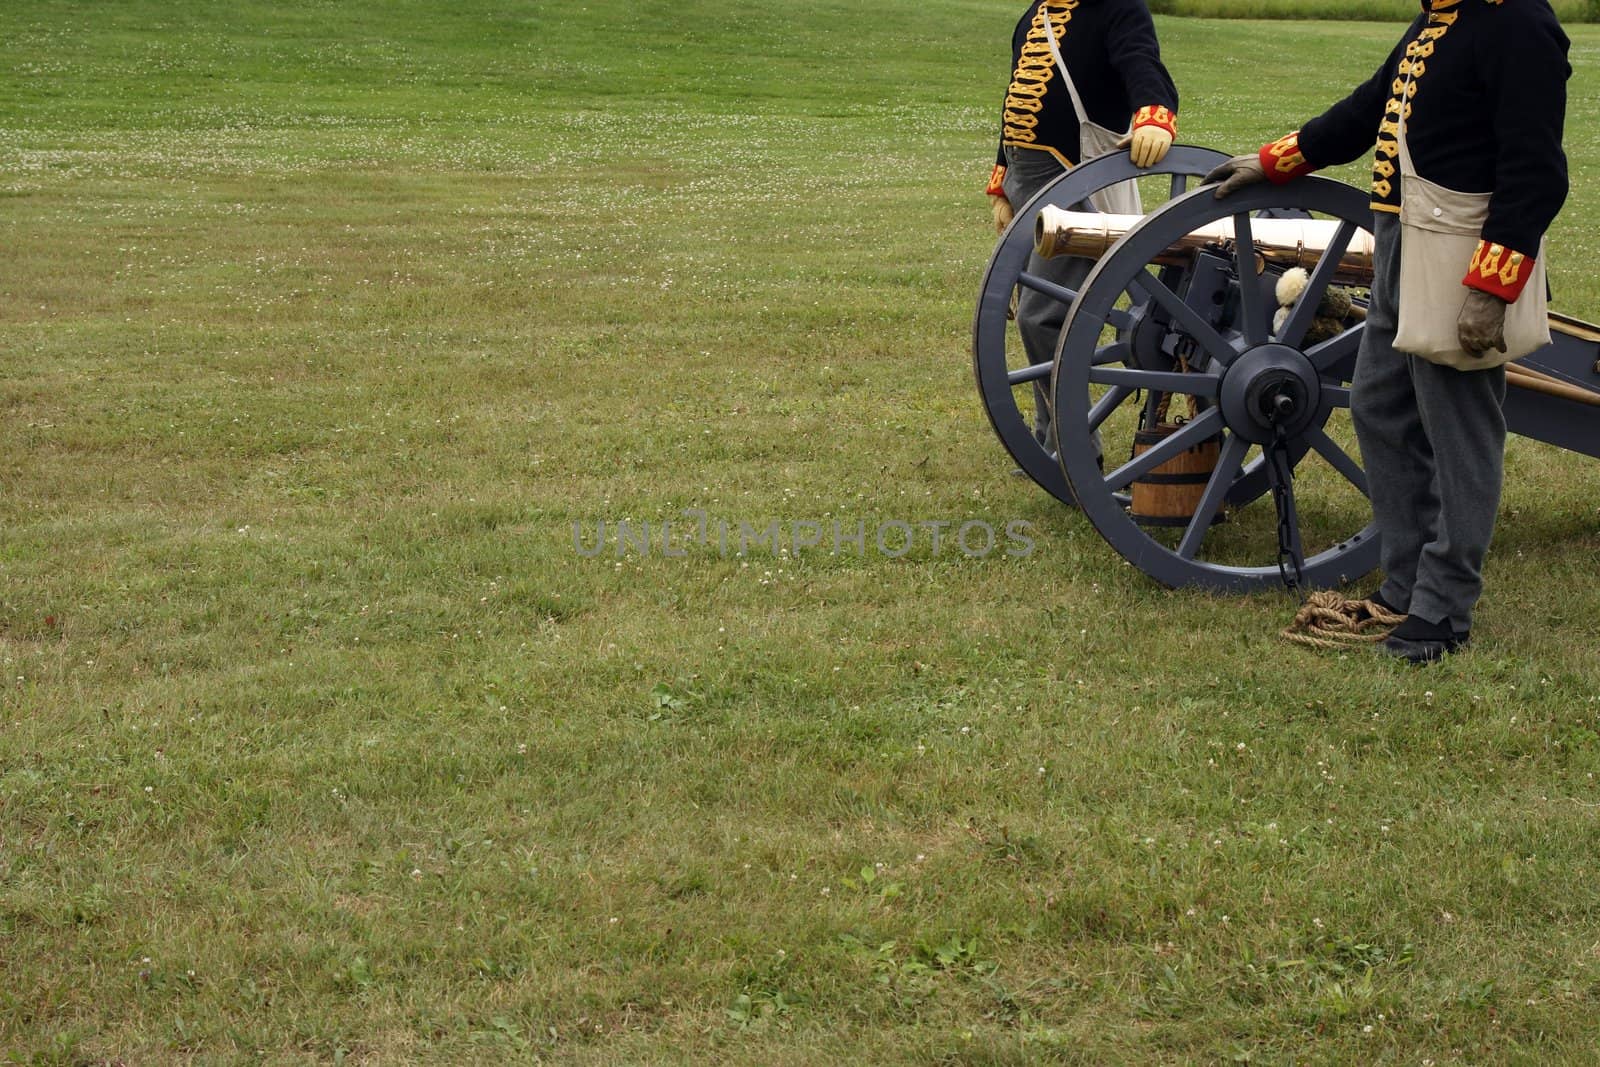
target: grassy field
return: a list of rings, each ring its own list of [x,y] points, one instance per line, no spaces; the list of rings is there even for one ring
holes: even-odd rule
[[[1419,8],[1416,0],[1150,0],[1149,7],[1159,14],[1195,17],[1243,19],[1305,19],[1407,21],[1415,16]],[[1600,0],[1550,0],[1552,8],[1564,23],[1600,21]]]
[[[1487,1063],[1590,1062],[1600,1041],[1600,664],[1600,465],[1517,440],[1473,650],[1429,671],[1286,645],[1287,595],[1229,599],[1158,589],[1009,466],[977,406],[965,346],[990,233],[984,197],[1012,12],[969,0],[752,6],[717,0],[646,4],[27,0],[0,5],[0,1055],[21,1063]],[[1238,151],[1294,127],[1376,66],[1396,26],[1161,20],[1189,141]],[[1033,555],[863,552],[725,555],[712,546],[587,557],[599,522],[679,520],[686,508],[732,523],[1031,522]],[[1572,199],[1552,238],[1559,308],[1598,319],[1600,32],[1573,26]]]

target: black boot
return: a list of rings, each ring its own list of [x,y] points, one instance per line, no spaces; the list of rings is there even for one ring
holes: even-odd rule
[[[1434,662],[1456,651],[1466,643],[1469,637],[1469,632],[1453,630],[1448,620],[1429,622],[1415,615],[1408,615],[1382,643],[1381,648],[1385,653],[1404,659],[1413,664],[1424,664]]]

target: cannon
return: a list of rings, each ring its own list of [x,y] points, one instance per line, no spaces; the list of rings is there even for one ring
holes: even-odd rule
[[[997,436],[1018,467],[1055,498],[1078,507],[1101,536],[1131,564],[1163,585],[1242,593],[1278,586],[1324,588],[1351,582],[1377,567],[1379,546],[1349,412],[1349,387],[1364,325],[1371,217],[1368,192],[1327,178],[1310,176],[1282,186],[1257,185],[1221,201],[1195,180],[1227,157],[1203,148],[1176,145],[1157,169],[1138,171],[1122,152],[1096,158],[1066,172],[1017,211],[985,270],[973,325],[973,369],[984,409]],[[1510,432],[1600,458],[1600,327],[1552,313],[1551,344],[1509,365],[1505,412]],[[1051,363],[1028,364],[1008,310],[1019,285],[1061,301],[1067,312]],[[1095,216],[1076,212],[1098,188],[1134,178],[1161,185],[1168,197],[1143,217]],[[1026,269],[1034,249],[1094,258],[1095,264],[1077,291],[1051,285]],[[1030,432],[1028,393],[1038,381],[1049,381],[1053,440],[1043,447]],[[1299,291],[1280,305],[1286,272],[1303,269]]]

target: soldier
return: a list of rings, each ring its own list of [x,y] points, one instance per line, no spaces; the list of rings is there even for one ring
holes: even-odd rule
[[[1144,0],[1032,0],[1013,32],[1011,78],[1004,100],[1000,145],[988,185],[997,233],[1010,224],[1014,211],[1078,161],[1125,147],[1136,165],[1149,168],[1164,158],[1176,135],[1178,95],[1173,82],[1162,62],[1153,22]],[[1025,288],[1018,295],[1016,318],[1029,363],[1050,362],[1067,309],[1054,299]],[[1090,260],[1058,258],[1048,261],[1033,255],[1027,271],[1076,291],[1094,263]],[[1094,200],[1100,209],[1139,213],[1136,190],[1118,188]],[[1048,451],[1050,414],[1044,385],[1035,383],[1035,437]]]
[[[1421,0],[1421,12],[1371,79],[1300,130],[1212,171],[1219,198],[1255,181],[1287,182],[1316,169],[1352,161],[1376,143],[1373,184],[1375,255],[1371,302],[1352,385],[1351,409],[1382,544],[1383,583],[1370,600],[1405,619],[1385,639],[1383,650],[1415,664],[1435,661],[1466,643],[1500,497],[1503,473],[1505,362],[1538,345],[1517,342],[1510,324],[1544,320],[1543,237],[1567,195],[1567,168],[1562,146],[1569,43],[1547,0]],[[1471,222],[1454,241],[1427,217],[1450,223],[1452,215]]]

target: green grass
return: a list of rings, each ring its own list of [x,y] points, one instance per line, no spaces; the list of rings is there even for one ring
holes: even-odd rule
[[[1289,597],[1222,598],[1157,589],[1032,485],[1010,478],[971,386],[965,335],[991,238],[983,196],[1012,14],[965,0],[890,5],[273,3],[34,3],[0,6],[0,1054],[24,1063],[403,1062],[1586,1062],[1600,1038],[1597,916],[1600,465],[1517,440],[1473,651],[1428,672],[1281,643]],[[1394,26],[1161,21],[1165,51],[1184,92],[1184,139],[1237,151],[1296,126],[1370,72],[1392,42]],[[1031,521],[1033,557],[857,554],[582,558],[572,523],[676,518],[688,507],[734,522]],[[1569,138],[1575,193],[1552,238],[1558,307],[1597,319],[1599,32],[1576,26]],[[1262,63],[1298,55],[1295,77],[1263,81]]]
[[[1151,0],[1149,7],[1158,14],[1210,18],[1246,19],[1294,19],[1361,20],[1406,22],[1415,17],[1419,9],[1417,0]],[[1550,0],[1551,7],[1564,23],[1592,22],[1600,21],[1600,0]]]

